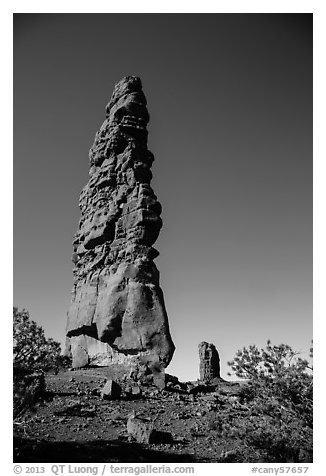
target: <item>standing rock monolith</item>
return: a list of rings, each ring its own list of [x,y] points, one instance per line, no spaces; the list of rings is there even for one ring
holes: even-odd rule
[[[199,343],[199,354],[200,364],[199,366],[200,380],[205,381],[209,381],[215,378],[220,378],[220,362],[219,355],[214,345],[210,343],[204,342]]]
[[[154,157],[147,147],[147,125],[149,117],[141,82],[138,77],[128,76],[117,83],[106,109],[106,118],[96,135],[94,143],[89,154],[90,163],[89,180],[80,195],[81,220],[73,242],[74,282],[71,305],[68,314],[67,326],[68,346],[72,356],[73,367],[82,367],[88,364],[129,368],[145,367],[154,373],[161,372],[169,364],[175,348],[171,338],[163,295],[159,282],[159,273],[153,261],[160,253],[153,247],[162,226],[161,206],[150,185],[152,176],[151,169]]]

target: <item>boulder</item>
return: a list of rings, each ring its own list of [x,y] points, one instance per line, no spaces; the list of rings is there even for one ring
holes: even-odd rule
[[[139,443],[152,444],[169,443],[173,443],[173,438],[171,432],[160,431],[156,430],[153,423],[147,420],[131,415],[127,422],[127,432]]]
[[[128,418],[127,424],[127,431],[138,443],[142,443],[149,444],[155,442],[156,431],[153,423],[137,417],[133,415]]]
[[[102,399],[108,400],[112,400],[119,399],[121,395],[121,388],[119,384],[118,384],[113,380],[107,380],[106,384],[105,385],[101,391],[101,395]]]
[[[129,400],[130,399],[138,399],[142,397],[142,389],[137,385],[133,385],[129,386],[129,384],[125,389],[125,393]]]

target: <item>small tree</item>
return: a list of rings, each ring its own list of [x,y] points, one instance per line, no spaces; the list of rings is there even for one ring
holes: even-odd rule
[[[240,457],[242,462],[288,462],[311,461],[312,455],[312,407],[313,397],[312,364],[306,360],[302,359],[294,352],[290,346],[284,344],[273,346],[268,340],[266,348],[260,350],[254,345],[237,352],[236,356],[229,364],[238,377],[249,379],[242,389],[239,395],[239,401],[232,409],[228,408],[219,416],[222,432],[225,436],[232,437],[238,440]],[[309,356],[312,358],[312,348]]]
[[[24,309],[20,312],[17,307],[13,307],[13,345],[14,385],[14,417],[20,416],[25,411],[33,406],[38,398],[44,394],[45,386],[44,372],[58,367],[62,358],[60,355],[60,344],[52,339],[46,339],[43,328],[30,319],[29,312]]]
[[[56,368],[60,360],[60,344],[51,338],[46,338],[42,327],[38,326],[36,322],[30,319],[29,312],[24,309],[19,312],[17,307],[13,307],[13,335],[14,345],[13,349],[14,353],[14,368],[18,368],[23,369],[27,372],[39,371],[47,371],[51,369]]]

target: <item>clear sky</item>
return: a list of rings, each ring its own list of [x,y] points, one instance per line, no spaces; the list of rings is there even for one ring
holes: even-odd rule
[[[312,14],[16,14],[14,24],[14,305],[28,309],[32,318],[44,327],[47,335],[63,342],[72,281],[71,243],[80,217],[78,206],[79,193],[88,180],[88,152],[97,130],[105,118],[105,108],[115,83],[125,75],[141,76],[151,118],[149,125],[149,147],[155,157],[152,186],[163,208],[163,228],[155,246],[161,253],[157,261],[176,352],[168,370],[182,379],[198,378],[198,343],[204,340],[214,343],[219,351],[223,377],[229,369],[226,364],[239,348],[253,344],[263,346],[269,338],[274,343],[288,343],[299,351],[308,350],[312,336]]]

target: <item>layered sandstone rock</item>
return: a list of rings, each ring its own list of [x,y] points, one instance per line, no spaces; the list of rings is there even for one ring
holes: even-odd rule
[[[220,358],[215,346],[213,344],[205,342],[201,342],[199,345],[199,354],[200,364],[199,366],[200,380],[205,381],[209,381],[215,378],[220,378]]]
[[[167,366],[174,352],[174,345],[171,339],[163,296],[159,283],[159,273],[153,261],[159,254],[153,246],[162,227],[161,206],[150,185],[152,176],[151,169],[154,157],[147,147],[147,125],[149,117],[140,79],[136,77],[125,77],[115,86],[111,99],[106,108],[106,118],[96,135],[94,143],[89,153],[90,165],[90,177],[80,196],[81,217],[78,230],[73,241],[74,283],[71,306],[68,313],[67,332],[74,367],[80,367],[90,364],[106,365],[119,364],[131,367],[140,363],[158,371]]]

